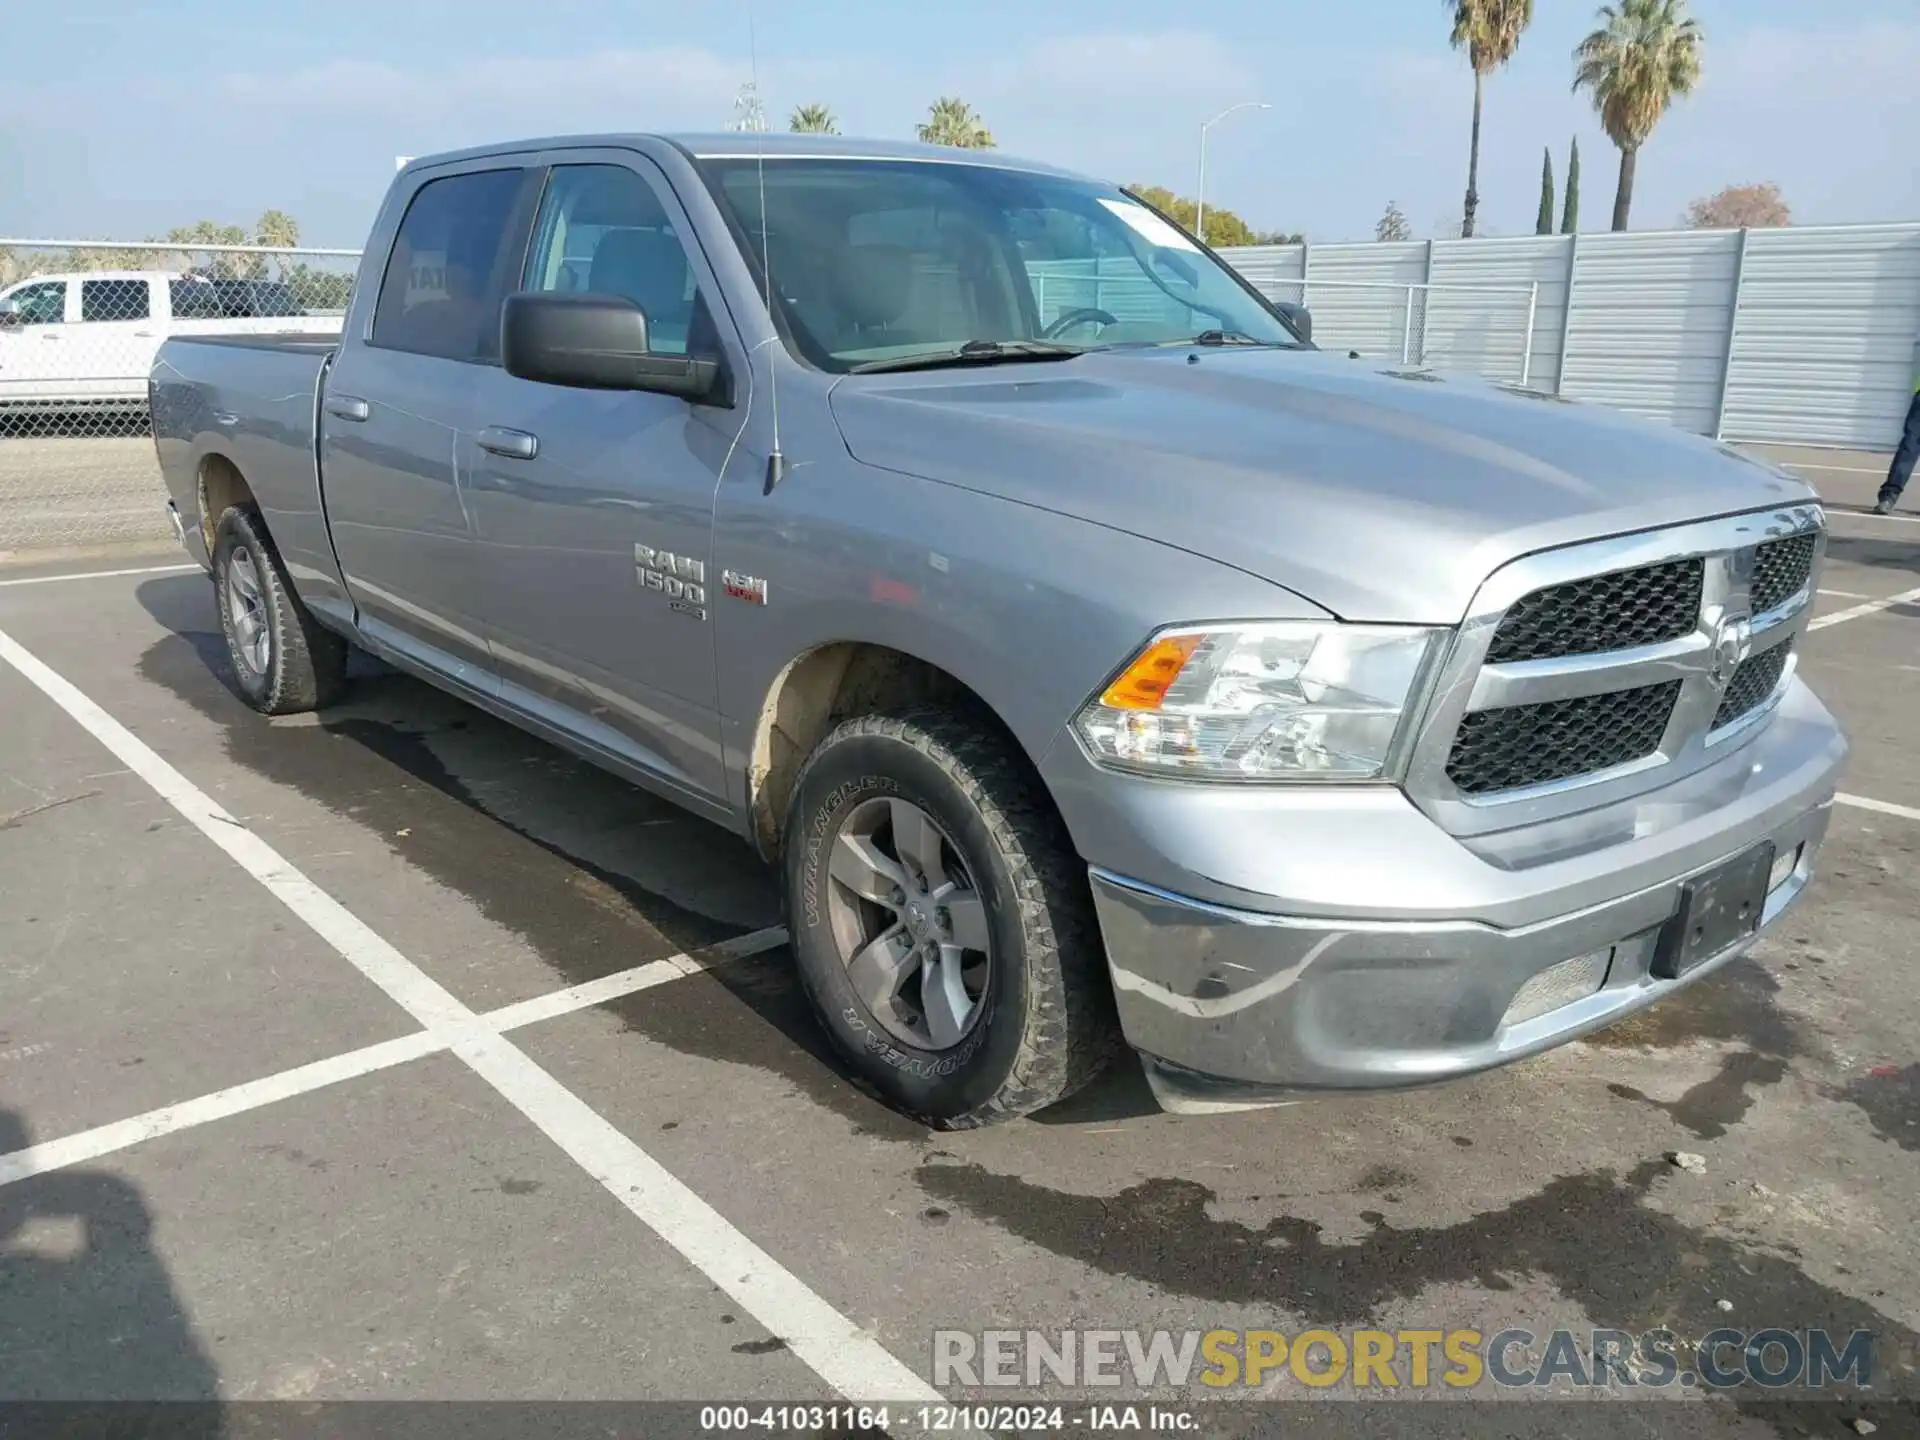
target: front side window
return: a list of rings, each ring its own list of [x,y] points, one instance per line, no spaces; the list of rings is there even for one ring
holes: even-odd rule
[[[755,262],[770,273],[773,298],[795,350],[822,369],[842,370],[956,349],[971,342],[1046,341],[1088,349],[1187,343],[1210,331],[1232,341],[1295,347],[1300,338],[1232,272],[1152,210],[1114,187],[1088,180],[964,163],[773,157],[703,160],[701,170]]]
[[[135,321],[149,318],[150,306],[148,282],[142,279],[88,279],[81,283],[81,318],[83,322]]]
[[[8,313],[16,318],[15,323],[22,325],[51,324],[63,322],[66,291],[66,281],[48,281],[26,286],[16,292],[0,305]]]
[[[516,239],[525,232],[513,223],[526,171],[517,168],[471,172],[430,181],[410,201],[389,257],[376,304],[370,344],[471,363],[491,360],[497,351],[499,309],[511,273],[517,268]]]
[[[668,355],[713,354],[717,348],[688,256],[657,194],[641,176],[622,165],[557,166],[552,172],[535,229],[524,282],[526,290],[612,294],[632,300],[647,317],[650,350]]]

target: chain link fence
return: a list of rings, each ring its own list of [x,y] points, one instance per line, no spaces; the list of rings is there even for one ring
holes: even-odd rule
[[[0,239],[0,559],[11,552],[92,548],[170,539],[147,407],[147,380],[158,346],[171,335],[289,332],[337,333],[342,323],[359,258],[356,250]]]

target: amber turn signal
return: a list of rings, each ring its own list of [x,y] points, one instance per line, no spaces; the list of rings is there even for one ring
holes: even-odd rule
[[[1101,704],[1112,709],[1135,711],[1153,711],[1159,709],[1167,693],[1204,638],[1201,633],[1163,636],[1141,652],[1114,681],[1101,697]]]

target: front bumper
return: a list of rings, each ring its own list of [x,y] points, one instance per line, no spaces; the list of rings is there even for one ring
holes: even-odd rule
[[[1409,803],[1383,807],[1376,792],[1345,809],[1319,792],[1292,808],[1292,796],[1276,791],[1258,839],[1298,851],[1271,855],[1272,873],[1323,876],[1328,855],[1360,856],[1364,873],[1301,894],[1278,887],[1235,905],[1193,891],[1219,888],[1218,872],[1187,887],[1128,876],[1095,862],[1091,878],[1123,1029],[1144,1057],[1162,1103],[1181,1109],[1273,1099],[1287,1092],[1408,1086],[1469,1074],[1529,1056],[1607,1025],[1724,965],[1753,942],[1739,941],[1673,981],[1651,973],[1656,944],[1689,879],[1765,839],[1792,864],[1767,895],[1762,929],[1775,922],[1806,888],[1824,834],[1846,745],[1831,715],[1796,681],[1759,735],[1717,765],[1660,790],[1561,822],[1467,840],[1449,837]],[[1406,915],[1405,897],[1434,894],[1434,875],[1413,873],[1435,854],[1444,855],[1448,904],[1425,917]],[[1328,890],[1374,895],[1371,903],[1326,913]],[[1181,789],[1208,803],[1200,787],[1158,786],[1157,804]],[[1244,865],[1234,888],[1246,895]]]

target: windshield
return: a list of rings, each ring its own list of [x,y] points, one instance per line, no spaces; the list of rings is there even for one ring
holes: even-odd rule
[[[1048,341],[1088,349],[1191,342],[1205,332],[1243,342],[1296,346],[1300,339],[1239,278],[1152,210],[1106,184],[968,163],[779,157],[764,161],[767,269],[789,343],[809,362],[836,372],[924,354],[949,353],[970,342]],[[755,266],[761,262],[761,164],[753,158],[702,161],[711,190],[745,238]]]

